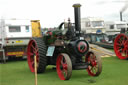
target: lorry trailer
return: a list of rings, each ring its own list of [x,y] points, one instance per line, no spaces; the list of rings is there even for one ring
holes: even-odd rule
[[[40,37],[41,33],[40,28],[41,28],[40,26],[40,22],[37,20],[23,20],[19,19],[21,20],[15,19],[1,19],[0,22],[0,60],[4,60],[4,61],[8,59],[8,58],[15,57],[19,57],[26,58],[26,50],[29,40],[33,37]]]

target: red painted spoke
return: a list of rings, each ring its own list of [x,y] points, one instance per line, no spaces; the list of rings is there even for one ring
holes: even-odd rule
[[[63,65],[63,56],[61,60],[61,65]]]
[[[118,42],[120,42],[118,43],[122,45],[122,39],[120,37]]]
[[[117,44],[121,45],[121,43],[118,39],[116,43],[119,43]]]
[[[96,60],[96,56],[93,55],[93,60],[95,61]]]
[[[121,45],[123,45],[124,41],[123,39],[121,42]]]
[[[63,67],[63,69],[67,69],[67,64],[63,56],[61,60],[61,64]]]
[[[123,42],[122,40],[121,45],[124,45],[124,41]]]
[[[125,51],[125,48],[122,48],[122,52]]]
[[[125,54],[125,49],[123,49],[122,52],[123,53]]]
[[[63,65],[63,69],[67,70],[67,64],[63,64],[62,67]]]
[[[120,43],[116,43],[117,46],[121,46],[121,44]]]
[[[122,40],[125,40],[125,37],[122,37]]]
[[[34,52],[37,56],[38,52],[37,47],[36,49],[35,47]]]
[[[58,70],[59,74],[61,74],[63,72],[60,70]]]
[[[35,50],[36,57],[37,56],[39,55],[38,50]]]
[[[35,55],[31,52],[29,52],[29,55],[31,56]]]
[[[94,67],[91,66],[89,66],[89,70],[90,70]]]
[[[119,44],[121,45],[119,45],[115,47],[119,48],[123,45]]]
[[[122,45],[124,45],[125,41],[126,41],[124,37],[122,39]]]
[[[122,48],[121,47],[117,47],[117,51],[120,52],[122,51]]]
[[[38,50],[36,46],[35,47],[33,43],[31,46],[33,51],[33,53],[37,54]]]
[[[96,58],[93,53],[92,55],[91,53],[91,60],[90,61],[93,67],[96,63],[96,60],[95,62]]]
[[[92,66],[91,71],[94,75],[94,68]]]
[[[32,67],[36,67],[34,66],[34,62],[34,61],[30,63],[32,63]]]
[[[119,40],[120,41],[122,41],[120,37]]]
[[[35,51],[35,48],[32,44],[31,46],[34,51]]]
[[[127,47],[123,47],[125,48],[122,50],[126,51],[127,49]]]
[[[116,51],[121,52],[122,52],[122,49],[119,49]]]
[[[95,62],[94,60],[94,66],[98,65],[97,64],[96,60]]]
[[[88,59],[89,63],[91,60],[91,58],[89,56]]]
[[[32,57],[34,56],[30,57],[30,61],[33,62],[34,61],[34,57]]]
[[[93,54],[90,54],[90,62],[93,62],[93,56],[94,58]]]
[[[124,45],[126,49],[127,47],[128,49],[128,41],[125,41]]]
[[[123,44],[126,44],[127,42],[126,37],[123,41]]]

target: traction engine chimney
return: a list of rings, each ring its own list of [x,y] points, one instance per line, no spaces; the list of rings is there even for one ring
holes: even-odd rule
[[[81,5],[79,4],[75,4],[73,5],[74,9],[74,13],[75,17],[74,15],[75,19],[75,27],[77,35],[78,37],[80,35],[81,29],[81,20],[80,9]]]

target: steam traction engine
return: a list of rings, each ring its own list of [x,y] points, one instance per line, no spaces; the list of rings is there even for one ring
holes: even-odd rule
[[[31,39],[28,45],[27,54],[28,64],[31,71],[32,72],[34,72],[34,56],[36,56],[37,60],[37,72],[39,73],[43,73],[45,70],[47,65],[56,65],[57,74],[61,80],[69,80],[72,74],[72,69],[87,69],[88,74],[92,76],[98,76],[101,72],[102,70],[101,59],[99,56],[95,55],[95,53],[91,51],[89,51],[89,45],[87,41],[82,37],[80,21],[80,4],[75,4],[73,5],[75,12],[75,27],[74,24],[70,22],[70,19],[67,24],[64,22],[59,25],[59,27],[51,31],[49,31],[40,38],[35,38]]]

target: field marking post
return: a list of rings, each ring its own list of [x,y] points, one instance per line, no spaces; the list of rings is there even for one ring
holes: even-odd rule
[[[36,56],[34,56],[34,61],[35,65],[34,63],[35,67],[35,85],[37,85],[37,65]]]

